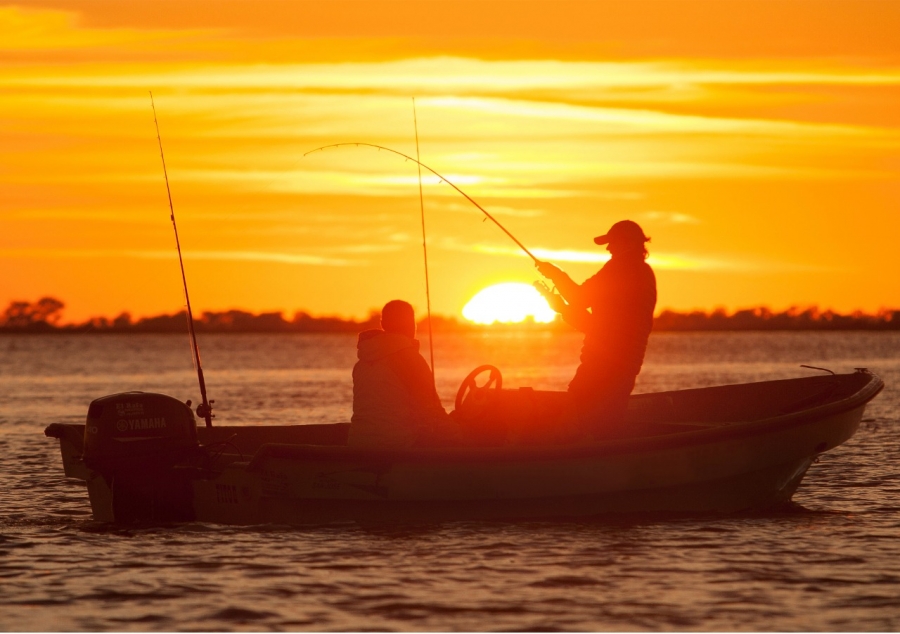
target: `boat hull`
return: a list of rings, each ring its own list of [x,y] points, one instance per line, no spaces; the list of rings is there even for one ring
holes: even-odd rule
[[[682,425],[677,433],[621,438],[578,445],[385,450],[342,447],[340,429],[318,430],[332,436],[325,445],[284,442],[289,428],[215,428],[216,432],[197,430],[214,438],[227,432],[258,436],[252,456],[234,455],[192,479],[194,520],[224,524],[281,523],[299,525],[347,521],[370,522],[587,518],[614,514],[655,513],[691,514],[728,513],[768,509],[788,503],[816,456],[849,440],[858,428],[866,404],[884,385],[874,375],[855,380],[853,393],[789,413],[756,420]],[[86,479],[95,520],[116,521],[113,489],[104,478],[77,465],[77,429],[59,432],[67,475]],[[685,390],[684,399],[695,398]]]
[[[561,451],[554,457],[527,454],[470,456],[468,461],[451,456],[428,456],[429,461],[383,460],[363,454],[341,459],[336,451],[309,451],[306,447],[273,446],[248,467],[234,467],[212,482],[195,482],[198,520],[222,523],[246,523],[252,521],[297,524],[353,520],[388,522],[395,520],[582,518],[618,513],[729,513],[778,507],[790,500],[823,444],[835,447],[854,435],[862,415],[862,407],[820,420],[751,437],[638,449],[631,442]],[[222,495],[221,486],[229,485],[234,495]]]

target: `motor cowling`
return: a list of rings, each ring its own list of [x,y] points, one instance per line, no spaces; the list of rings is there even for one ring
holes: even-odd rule
[[[101,475],[112,490],[114,519],[118,522],[139,521],[187,521],[193,519],[192,467],[199,453],[195,418],[188,405],[170,396],[154,393],[128,392],[98,398],[90,404],[85,429],[83,458],[86,466]]]

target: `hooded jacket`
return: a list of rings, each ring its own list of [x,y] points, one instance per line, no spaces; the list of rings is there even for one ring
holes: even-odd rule
[[[358,361],[353,368],[353,413],[348,444],[356,446],[400,447],[410,446],[423,433],[434,428],[436,424],[447,416],[434,387],[431,372],[423,357],[418,352],[420,342],[407,336],[378,330],[360,332],[357,347]]]

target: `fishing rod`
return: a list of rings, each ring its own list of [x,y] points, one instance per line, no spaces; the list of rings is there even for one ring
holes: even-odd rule
[[[449,185],[464,197],[476,207],[489,219],[493,222],[523,251],[537,264],[540,260],[535,256],[498,221],[488,212],[472,198],[461,189],[445,177],[427,165],[414,158],[396,150],[383,146],[375,144],[363,142],[345,142],[322,146],[309,151],[303,154],[304,157],[315,152],[335,147],[354,146],[358,147],[363,146],[387,151],[400,156],[419,165],[427,170]]]
[[[192,359],[197,370],[202,402],[197,408],[197,415],[205,419],[207,428],[212,426],[212,405],[213,401],[208,400],[205,382],[201,364],[199,347],[197,342],[188,291],[182,255],[167,172],[152,92],[150,90],[151,105],[153,110],[154,118],[167,191],[170,211],[170,216],[173,226],[176,242],[186,303],[188,325],[192,354]]]
[[[429,340],[429,346],[432,378],[433,384],[435,381],[435,372],[432,323],[429,278],[427,252],[425,226],[424,203],[422,179],[421,166],[419,148],[419,141],[417,127],[417,120],[415,102],[414,96],[412,100],[416,146],[421,219],[425,276]]]

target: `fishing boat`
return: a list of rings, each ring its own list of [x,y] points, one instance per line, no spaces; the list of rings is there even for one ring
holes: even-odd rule
[[[553,435],[563,417],[565,392],[500,388],[499,370],[487,367],[499,380],[479,388],[474,377],[485,368],[477,368],[462,384],[453,414],[468,437],[456,445],[426,444],[403,449],[360,448],[347,445],[349,423],[297,425],[198,426],[189,404],[162,394],[131,392],[98,398],[89,407],[86,425],[51,423],[45,435],[59,439],[65,476],[85,481],[94,519],[102,522],[189,521],[243,525],[270,523],[301,525],[346,521],[373,522],[587,518],[626,513],[731,513],[772,509],[788,503],[817,456],[846,442],[856,432],[867,403],[884,387],[881,379],[863,368],[849,373],[631,395],[625,425],[614,437],[572,440]]]
[[[631,395],[626,416],[611,434],[587,437],[558,432],[566,427],[566,393],[521,388],[503,390],[500,370],[491,366],[478,367],[463,380],[452,414],[462,432],[454,442],[431,441],[401,449],[348,446],[349,424],[212,426],[212,402],[207,397],[160,133],[151,93],[153,112],[185,294],[188,327],[201,398],[195,414],[207,423],[199,428],[189,403],[163,394],[131,392],[101,397],[90,404],[85,425],[51,423],[45,435],[59,439],[65,475],[85,481],[94,518],[102,522],[191,521],[244,525],[266,523],[315,524],[339,521],[375,522],[596,517],[615,513],[727,513],[771,508],[788,502],[816,457],[853,437],[866,405],[884,386],[878,377],[862,369],[853,373]],[[353,145],[385,150],[430,171],[472,203],[537,264],[537,258],[483,207],[441,174],[411,156],[383,146],[366,143],[340,144],[315,149]],[[477,377],[486,371],[489,380],[479,387]]]

